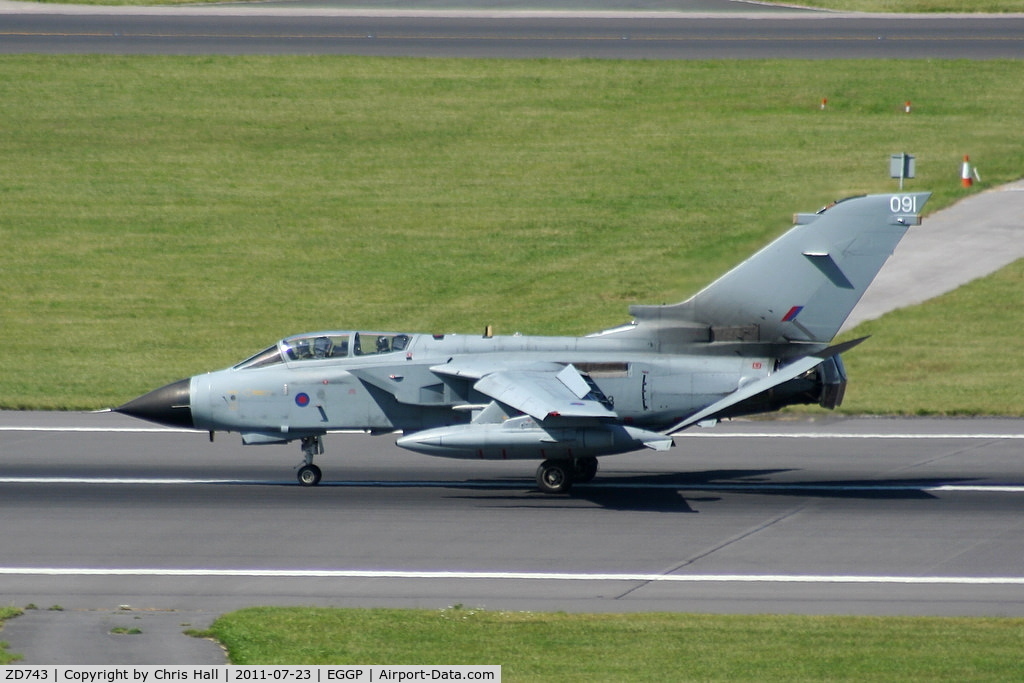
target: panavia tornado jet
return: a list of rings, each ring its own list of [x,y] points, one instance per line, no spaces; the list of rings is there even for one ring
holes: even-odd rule
[[[301,485],[318,485],[322,475],[313,458],[323,453],[323,436],[340,430],[398,434],[397,445],[417,452],[451,458],[540,459],[536,484],[545,493],[566,493],[574,483],[592,480],[598,469],[598,457],[645,449],[664,451],[673,446],[672,434],[700,423],[775,410],[793,404],[817,404],[829,409],[840,406],[848,380],[840,355],[861,340],[830,346],[832,339],[907,230],[920,222],[920,212],[931,193],[901,193],[858,197],[839,201],[813,214],[797,214],[793,228],[692,297],[678,304],[632,306],[630,323],[582,337],[440,335],[346,330],[299,334],[280,341],[234,366],[172,383],[122,405],[115,411],[169,426],[240,433],[243,444],[280,444],[299,440],[304,458],[297,475]]]

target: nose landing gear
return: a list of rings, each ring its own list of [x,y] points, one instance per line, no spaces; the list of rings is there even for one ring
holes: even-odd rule
[[[324,453],[322,437],[318,436],[312,437],[305,437],[301,439],[301,445],[304,458],[304,465],[300,466],[297,471],[297,476],[299,484],[303,486],[314,486],[320,483],[322,476],[322,471],[317,465],[313,464],[313,457]]]

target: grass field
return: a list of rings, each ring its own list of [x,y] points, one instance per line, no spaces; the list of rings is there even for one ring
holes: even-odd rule
[[[167,381],[230,364],[288,334],[327,327],[477,333],[490,323],[499,333],[582,334],[624,322],[629,304],[679,301],[788,228],[790,216],[847,195],[892,190],[887,157],[903,150],[918,156],[918,177],[909,187],[934,190],[931,211],[972,192],[959,186],[959,160],[969,153],[989,186],[1018,178],[1024,165],[1022,62],[657,62],[224,57],[0,56],[2,238],[3,242],[0,406],[7,408],[97,408],[114,405]],[[1019,345],[1021,268],[1019,264],[944,302],[870,325],[876,337],[849,355],[851,411],[1024,414],[1019,396],[992,388],[1024,384],[1024,372],[1005,358]]]
[[[6,665],[18,660],[20,658],[18,654],[9,652],[7,642],[0,640],[0,665]],[[0,634],[2,634],[3,623],[7,620],[17,617],[22,613],[21,609],[9,606],[0,606]]]
[[[505,681],[646,681],[711,680],[788,681],[815,680],[996,681],[1019,680],[1024,673],[1024,619],[988,619],[685,615],[681,614],[579,615],[559,613],[495,612],[456,607],[437,611],[292,608],[254,608],[231,613],[217,620],[209,633],[227,646],[233,664],[501,664]]]
[[[292,608],[248,608],[220,616],[208,631],[192,634],[216,639],[227,648],[230,663],[243,665],[362,664],[500,664],[504,681],[664,681],[668,680],[793,681],[811,680],[1000,681],[1019,680],[1024,673],[1024,620],[1004,618],[960,618],[769,616],[667,614],[577,614],[487,611],[456,606],[441,610]],[[0,643],[0,665],[20,658]],[[19,616],[21,609],[0,607],[0,622]]]

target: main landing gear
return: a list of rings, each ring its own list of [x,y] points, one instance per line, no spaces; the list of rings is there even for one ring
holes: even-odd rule
[[[598,461],[596,457],[584,457],[568,459],[547,459],[538,468],[536,474],[537,485],[539,490],[544,493],[553,494],[565,493],[569,491],[574,483],[585,483],[593,480],[598,470]]]
[[[313,458],[317,455],[322,455],[324,451],[322,437],[318,436],[306,437],[301,439],[301,445],[305,464],[299,467],[297,474],[299,484],[303,486],[314,486],[320,483],[322,476],[322,471],[317,465],[313,464]]]
[[[537,486],[541,492],[551,494],[567,493],[574,483],[587,483],[594,479],[599,467],[597,457],[580,457],[578,458],[549,459],[542,462],[536,473]],[[310,487],[318,485],[322,478],[322,470],[312,462],[314,457],[324,453],[323,441],[321,436],[302,437],[301,444],[304,462],[297,470],[297,478],[300,485]]]

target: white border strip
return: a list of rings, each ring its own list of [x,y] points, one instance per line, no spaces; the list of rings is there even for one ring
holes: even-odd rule
[[[805,491],[811,493],[850,492],[927,492],[969,493],[974,492],[1024,494],[1024,484],[977,484],[969,485],[947,484],[863,484],[749,483],[738,482],[702,483],[639,484],[609,480],[602,483],[579,485],[582,490],[603,488],[690,491],[720,491],[753,493],[779,491]],[[0,477],[0,484],[71,484],[94,485],[257,485],[295,486],[291,480],[263,480],[172,478],[46,477]],[[344,480],[321,482],[321,487],[412,488],[464,488],[523,489],[523,482],[480,482],[424,480],[420,481],[410,480]]]
[[[269,578],[327,578],[457,580],[479,579],[486,580],[601,581],[691,583],[738,582],[742,583],[903,584],[934,585],[1024,585],[1024,577],[912,576],[806,575],[747,575],[733,574],[711,575],[694,575],[625,573],[512,572],[309,569],[126,568],[0,567],[0,576],[80,576],[193,577],[246,577]]]

